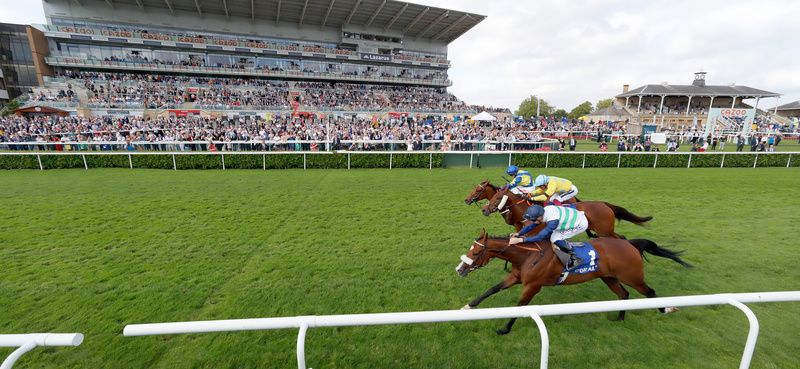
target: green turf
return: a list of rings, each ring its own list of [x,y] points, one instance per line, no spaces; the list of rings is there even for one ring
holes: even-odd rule
[[[78,348],[39,349],[23,357],[15,368],[294,368],[296,330],[127,338],[121,336],[124,324],[210,319],[457,309],[503,278],[502,263],[497,261],[463,279],[453,272],[459,258],[483,226],[496,235],[512,231],[495,215],[487,218],[462,202],[472,184],[485,178],[498,179],[503,169],[385,170],[186,171],[98,170],[0,171],[3,200],[0,217],[0,333],[47,332],[84,332],[86,342]],[[603,199],[656,218],[647,229],[621,223],[620,232],[630,237],[650,238],[667,247],[687,250],[686,259],[697,266],[689,270],[663,258],[646,264],[647,281],[662,296],[800,289],[796,234],[800,220],[800,172],[793,168],[755,169],[565,169],[546,172],[574,179],[584,199]],[[550,368],[737,368],[747,334],[747,318],[732,306],[688,308],[664,317],[653,311],[630,312],[625,322],[608,321],[606,313],[544,318],[551,333]],[[489,321],[393,326],[310,329],[306,343],[307,361],[311,368],[537,368],[540,345],[534,322],[521,319],[511,334],[500,338],[493,332],[505,322]],[[752,368],[798,368],[800,303],[751,304],[762,325]],[[532,302],[539,304],[609,300],[615,297],[600,281],[582,285],[545,288]],[[520,288],[516,287],[488,299],[481,307],[515,306]]]

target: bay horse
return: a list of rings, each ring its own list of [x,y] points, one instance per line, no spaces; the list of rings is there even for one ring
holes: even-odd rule
[[[641,217],[634,214],[622,207],[601,201],[581,201],[574,204],[577,210],[582,211],[589,222],[589,226],[586,232],[589,237],[604,237],[625,238],[615,232],[615,220],[624,220],[642,226],[647,222],[652,220],[652,216]],[[499,211],[508,225],[513,225],[518,232],[523,226],[523,217],[525,212],[531,205],[526,197],[519,195],[508,189],[501,189],[495,193],[488,203],[482,207],[483,215],[488,216],[494,212]],[[596,236],[590,233],[590,230],[595,232]]]
[[[456,272],[462,277],[466,277],[469,273],[486,265],[492,258],[498,258],[512,263],[512,270],[503,280],[463,307],[463,309],[471,309],[476,307],[487,297],[520,283],[523,285],[517,306],[527,305],[543,286],[553,286],[557,284],[564,266],[555,253],[552,244],[548,241],[509,245],[509,237],[489,237],[484,230],[473,242],[467,254],[461,256],[461,262],[456,268]],[[631,287],[648,298],[657,297],[656,292],[645,283],[643,266],[644,252],[670,259],[688,268],[692,266],[680,258],[681,252],[676,252],[658,246],[655,242],[644,239],[628,240],[604,237],[590,240],[597,253],[598,267],[596,271],[584,274],[571,274],[560,284],[577,284],[600,278],[621,299],[628,299],[629,295],[623,284]],[[503,328],[496,331],[500,336],[510,332],[516,318],[511,318]],[[660,313],[669,313],[678,310],[675,308],[659,308]],[[624,320],[626,311],[619,311],[618,320]]]
[[[477,202],[481,200],[488,200],[492,198],[500,188],[500,187],[493,185],[488,179],[475,186],[470,194],[464,200],[466,205],[470,205]]]
[[[491,184],[489,180],[487,179],[474,187],[472,191],[465,199],[465,204],[470,205],[477,202],[481,200],[488,200],[492,198],[501,188],[501,187]],[[564,203],[571,204],[581,201],[574,197],[564,202]]]

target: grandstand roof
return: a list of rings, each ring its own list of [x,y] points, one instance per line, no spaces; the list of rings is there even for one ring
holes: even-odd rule
[[[63,0],[82,6],[104,6],[114,8],[120,4],[136,6],[142,9],[162,9],[174,15],[176,11],[196,12],[199,16],[204,13],[263,20],[329,27],[355,26],[380,27],[387,31],[401,32],[406,37],[431,39],[451,42],[482,21],[487,16],[453,10],[392,0],[104,0]],[[57,0],[43,0],[47,2],[52,2]]]
[[[791,110],[800,110],[800,100],[796,101],[781,105],[776,108],[778,111]]]
[[[630,97],[643,95],[647,96],[650,95],[659,96],[663,95],[670,96],[728,96],[751,97],[775,97],[780,96],[780,94],[753,88],[746,86],[740,86],[732,85],[728,86],[720,85],[708,85],[704,86],[690,85],[652,84],[648,84],[629,91],[616,96],[618,98]]]

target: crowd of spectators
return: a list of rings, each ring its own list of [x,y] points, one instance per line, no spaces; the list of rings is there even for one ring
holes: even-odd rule
[[[83,85],[87,92],[87,102],[91,107],[104,108],[137,108],[160,109],[184,107],[223,110],[244,108],[258,110],[290,110],[292,106],[291,89],[298,93],[295,102],[305,108],[325,110],[358,111],[379,111],[470,112],[478,106],[468,106],[443,88],[390,85],[372,85],[353,83],[315,82],[291,82],[274,80],[235,78],[216,78],[185,76],[67,71],[60,75],[72,83]],[[186,103],[193,103],[188,106],[180,106]]]
[[[558,138],[557,145],[563,149],[568,139],[573,150],[577,131],[593,132],[589,137],[596,138],[602,149],[608,150],[608,134],[624,135],[617,125],[602,122],[562,121],[546,117],[525,121],[506,120],[489,124],[460,120],[391,118],[382,120],[372,118],[342,117],[312,118],[307,117],[277,116],[268,120],[255,116],[237,118],[179,117],[149,119],[135,116],[109,117],[49,117],[39,116],[34,118],[14,117],[0,118],[0,141],[8,149],[53,149],[50,145],[34,146],[9,145],[9,143],[61,143],[72,142],[95,143],[87,147],[106,149],[119,149],[123,147],[168,150],[192,150],[209,147],[208,142],[219,144],[218,150],[238,150],[243,142],[250,149],[319,149],[322,142],[328,142],[335,149],[369,150],[374,148],[419,150],[434,148],[444,150],[503,149],[514,147],[518,149],[539,149],[545,138]],[[725,142],[736,142],[736,138],[723,136],[704,137],[698,133],[689,136],[671,135],[666,150],[673,151],[688,143],[697,151],[724,149]],[[782,136],[758,133],[743,144],[750,144],[753,151],[769,151],[780,143]],[[617,143],[617,151],[649,151],[653,146],[649,140],[623,136]]]

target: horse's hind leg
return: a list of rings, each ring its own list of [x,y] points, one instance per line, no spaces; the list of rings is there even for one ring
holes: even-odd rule
[[[604,277],[602,279],[613,292],[622,300],[626,300],[629,298],[629,294],[627,290],[621,284],[618,279],[611,277]],[[619,312],[618,317],[618,321],[623,321],[625,317],[625,310]]]
[[[518,302],[517,306],[523,306],[528,304],[531,300],[535,294],[539,292],[542,286],[540,285],[528,285],[523,287],[522,294]],[[517,318],[511,318],[507,323],[505,327],[496,331],[497,335],[503,335],[508,334],[511,330]]]

